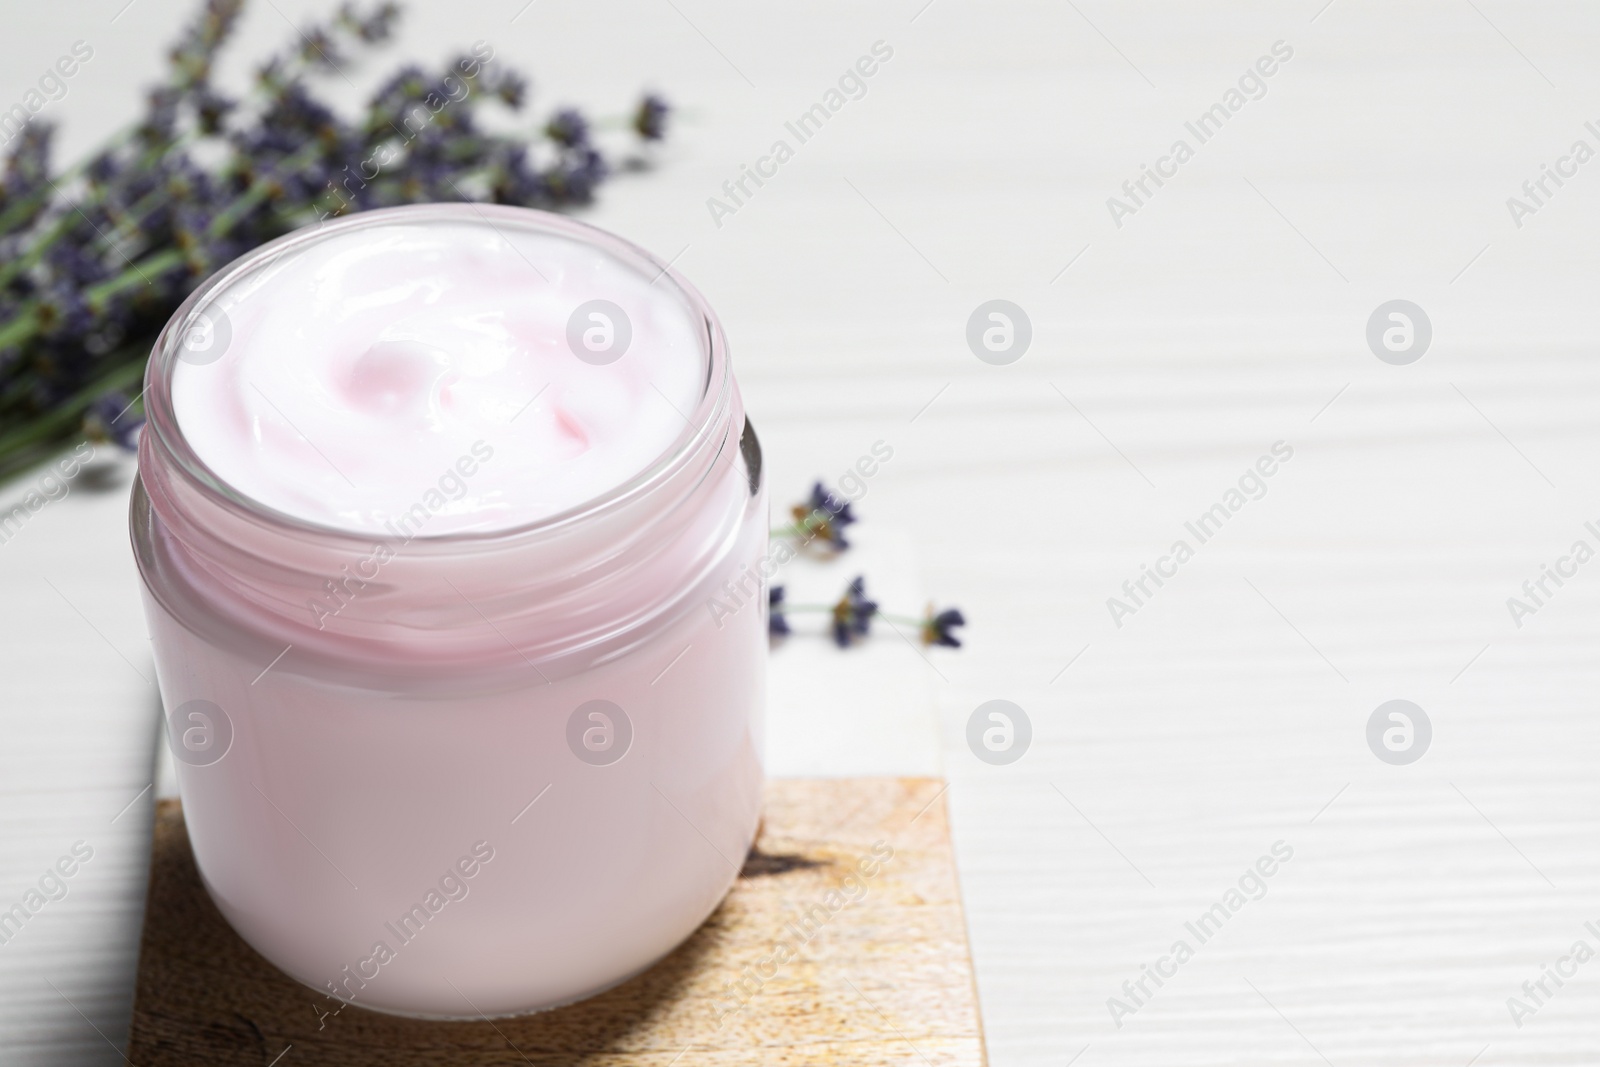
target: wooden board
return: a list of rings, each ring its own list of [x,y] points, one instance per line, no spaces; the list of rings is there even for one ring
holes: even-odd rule
[[[889,779],[776,780],[768,784],[762,833],[729,897],[700,930],[656,968],[592,1000],[530,1017],[473,1022],[432,1022],[403,1019],[349,1006],[327,1015],[332,1003],[279,972],[239,939],[218,913],[199,882],[178,801],[159,804],[128,1060],[139,1067],[442,1065],[677,1067],[753,1065],[982,1065],[985,1061],[965,924],[955,877],[941,780]],[[851,903],[839,892],[845,877],[875,847],[894,850]],[[786,964],[769,962],[779,942],[800,943]]]

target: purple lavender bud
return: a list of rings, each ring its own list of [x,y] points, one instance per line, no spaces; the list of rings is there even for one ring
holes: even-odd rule
[[[785,586],[777,585],[769,588],[769,636],[774,637],[788,636],[792,631],[789,623],[783,613],[785,596]]]
[[[871,618],[877,613],[878,603],[865,598],[864,577],[858,576],[850,582],[844,595],[833,607],[831,630],[835,643],[841,648],[846,648],[869,634]]]
[[[947,609],[935,614],[930,607],[923,621],[921,634],[924,644],[960,648],[962,642],[950,632],[955,627],[967,624],[960,609]]]
[[[144,416],[132,413],[133,404],[125,394],[114,391],[103,394],[91,404],[85,416],[84,431],[91,440],[110,441],[125,451],[132,452],[137,451],[137,433],[145,421]]]
[[[654,141],[664,137],[670,107],[662,97],[653,93],[644,95],[636,109],[632,123],[634,130],[642,139]]]
[[[588,146],[589,128],[587,120],[576,109],[566,108],[556,112],[546,124],[545,133],[551,140],[566,148],[578,148]]]

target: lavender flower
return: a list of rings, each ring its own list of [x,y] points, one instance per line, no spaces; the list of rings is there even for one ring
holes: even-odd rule
[[[237,106],[237,102],[220,94],[207,86],[200,89],[195,95],[195,107],[198,129],[203,135],[212,136],[220,134],[224,131],[228,116]]]
[[[790,531],[807,543],[819,537],[834,551],[842,551],[850,547],[844,535],[845,528],[857,521],[849,502],[840,498],[819,481],[814,484],[810,497],[805,503],[795,505],[790,511],[795,521]]]
[[[400,14],[400,8],[397,3],[383,2],[364,16],[350,2],[341,5],[335,20],[337,25],[347,30],[364,43],[370,44],[383,42],[391,37]]]
[[[527,79],[517,72],[509,70],[501,70],[497,77],[487,81],[484,88],[500,99],[502,103],[513,110],[519,110],[525,102],[530,91]]]
[[[785,586],[776,585],[769,588],[769,637],[782,637],[788,635],[793,631],[784,615]]]
[[[551,194],[569,202],[586,203],[590,201],[594,190],[608,175],[609,169],[603,157],[593,149],[585,147],[568,153],[563,161],[544,173],[544,181]]]
[[[92,403],[84,420],[84,434],[92,441],[109,441],[126,451],[133,452],[137,449],[137,433],[145,421],[142,415],[136,415],[131,412],[134,403],[121,391],[112,391],[102,395]]]
[[[50,151],[54,128],[47,122],[29,122],[16,140],[0,183],[0,234],[11,234],[24,230],[42,215],[47,202]]]
[[[587,120],[578,112],[570,107],[557,111],[545,126],[545,134],[554,142],[564,147],[575,148],[588,146],[589,130]]]
[[[632,124],[635,131],[642,139],[651,141],[660,140],[664,137],[670,107],[660,96],[653,94],[646,94],[641,100],[633,116]]]
[[[232,32],[243,7],[243,0],[207,0],[199,17],[185,27],[169,54],[169,62],[172,69],[171,84],[181,91],[208,85],[216,53]]]
[[[341,62],[347,58],[340,52],[331,31],[320,27],[312,27],[302,32],[303,40],[298,56],[307,66],[335,71],[339,69]]]
[[[922,641],[926,645],[938,645],[956,648],[961,647],[961,641],[951,634],[951,630],[958,626],[964,626],[966,622],[960,610],[953,608],[936,613],[930,604],[926,612],[920,628]]]
[[[846,648],[869,634],[871,618],[879,611],[876,602],[867,599],[865,594],[864,577],[858,576],[849,583],[844,596],[833,606],[831,630],[834,641],[841,648]]]

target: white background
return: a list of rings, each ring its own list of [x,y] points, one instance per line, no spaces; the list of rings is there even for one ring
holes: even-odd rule
[[[771,763],[776,773],[942,773],[947,777],[988,1043],[994,1064],[1543,1064],[1591,1060],[1600,1042],[1600,962],[1590,962],[1519,1028],[1505,1003],[1600,920],[1595,647],[1600,563],[1591,563],[1518,629],[1505,602],[1599,518],[1595,298],[1600,161],[1589,163],[1518,229],[1505,202],[1600,119],[1600,10],[1477,0],[1257,3],[825,3],[786,8],[695,0],[417,2],[389,56],[346,73],[363,88],[403,55],[437,60],[481,37],[534,76],[536,111],[567,102],[620,114],[641,85],[662,89],[681,109],[654,172],[614,182],[587,217],[675,261],[722,314],[780,504],[885,440],[895,451],[863,499],[859,557],[795,567],[789,580],[825,599],[859,569],[889,606],[917,613],[925,597],[964,608],[969,647],[920,656],[890,633],[847,655],[802,638],[773,655]],[[115,1062],[126,1024],[143,883],[157,714],[125,523],[127,467],[43,510],[0,554],[0,905],[8,905],[78,838],[97,850],[71,890],[0,951],[0,1045],[7,1063]],[[0,106],[10,105],[77,38],[96,51],[59,104],[68,160],[130,118],[188,4],[9,4],[0,38]],[[1117,628],[1105,602],[1280,439],[1295,456],[1147,605]],[[1281,39],[1295,54],[1240,113],[1120,229],[1105,203]],[[895,56],[749,203],[716,226],[705,203],[881,39]],[[1106,1005],[1280,839],[1294,859],[1119,1030]],[[1417,701],[1433,720],[1432,749],[1413,766],[1387,766],[1366,747],[1367,717],[1391,697]],[[965,746],[966,718],[991,698],[1015,700],[1033,721],[1033,746],[1012,766],[983,765]],[[1015,365],[981,364],[963,338],[973,308],[998,296],[1027,309],[1035,340]],[[1424,307],[1435,337],[1420,363],[1390,367],[1366,348],[1368,314],[1395,297]],[[315,4],[259,0],[233,52],[237,74]]]

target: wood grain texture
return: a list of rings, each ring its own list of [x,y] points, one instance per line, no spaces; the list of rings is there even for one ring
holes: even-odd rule
[[[335,1004],[277,971],[238,938],[215,908],[199,881],[178,800],[159,803],[129,1060],[141,1067],[172,1067],[314,1063],[324,1067],[436,1065],[601,1064],[613,1067],[719,1064],[979,1065],[984,1059],[964,918],[955,880],[942,781],[932,779],[779,780],[768,784],[764,829],[730,895],[707,923],[661,964],[611,991],[581,1003],[534,1016],[469,1022],[421,1022]],[[886,856],[869,878],[859,874],[861,859]],[[793,959],[774,961],[784,944],[794,946]]]

